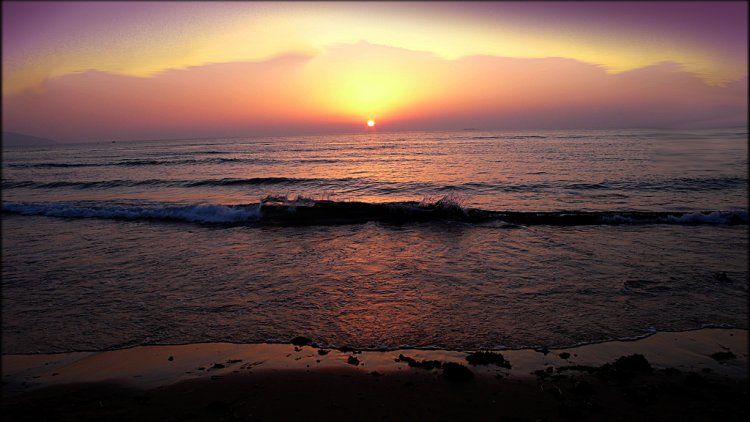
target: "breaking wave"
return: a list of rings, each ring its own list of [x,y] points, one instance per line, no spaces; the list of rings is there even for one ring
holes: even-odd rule
[[[138,220],[166,220],[229,225],[248,224],[309,225],[354,224],[376,221],[390,223],[402,223],[422,221],[456,221],[468,223],[480,223],[495,221],[512,225],[555,225],[559,226],[602,225],[672,224],[681,225],[731,225],[748,224],[747,210],[721,211],[666,212],[636,211],[567,211],[533,212],[494,211],[463,207],[460,200],[453,196],[417,201],[376,203],[317,200],[301,197],[293,199],[269,196],[254,204],[236,205],[203,204],[191,205],[149,205],[143,206],[100,203],[2,203],[2,213],[70,218],[88,218]]]
[[[89,218],[135,220],[163,220],[182,221],[200,223],[234,223],[256,221],[259,217],[259,206],[231,206],[204,204],[185,206],[137,206],[115,205],[96,205],[53,203],[3,203],[3,212],[24,215],[35,215],[70,218]]]

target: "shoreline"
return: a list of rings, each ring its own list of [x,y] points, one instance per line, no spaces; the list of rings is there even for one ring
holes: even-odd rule
[[[433,360],[468,364],[466,358],[472,351],[413,348],[386,350],[358,350],[346,347],[337,349],[287,343],[242,344],[221,342],[139,346],[116,350],[67,352],[43,354],[1,354],[3,394],[12,394],[52,385],[80,382],[116,381],[139,388],[153,388],[191,379],[242,372],[246,370],[292,370],[356,368],[367,371],[396,372],[406,370],[409,366],[394,361],[401,354],[420,360]],[[503,375],[509,377],[528,378],[535,370],[549,366],[574,365],[600,366],[625,355],[642,354],[654,368],[662,369],[670,367],[682,370],[709,370],[721,375],[738,378],[748,377],[748,330],[733,328],[703,328],[688,331],[670,332],[658,332],[638,338],[596,342],[565,348],[543,349],[518,349],[484,350],[502,354],[513,366]],[[710,355],[730,350],[736,357],[719,362]],[[481,375],[487,375],[492,365],[473,368]],[[346,362],[350,356],[355,356],[361,363],[355,366]],[[560,353],[569,353],[570,357],[562,359]],[[217,363],[225,367],[214,368]]]
[[[46,356],[65,355],[77,353],[97,353],[114,352],[142,347],[160,347],[193,346],[217,344],[240,346],[257,345],[283,345],[294,344],[289,341],[248,342],[248,343],[228,341],[206,341],[204,342],[168,343],[136,345],[103,349],[87,349],[59,352],[0,353],[0,356],[29,356],[42,355]],[[530,346],[487,348],[474,349],[470,348],[449,348],[438,346],[414,346],[406,345],[393,347],[363,348],[356,348],[349,346],[327,345],[323,346],[312,340],[307,346],[317,349],[336,350],[354,350],[358,352],[393,352],[401,350],[437,351],[452,352],[490,351],[495,352],[505,352],[531,350],[537,351],[548,347]],[[550,346],[549,350],[565,350],[613,342],[624,343],[639,341],[658,334],[678,334],[706,330],[735,330],[750,333],[750,329],[743,328],[728,324],[704,324],[700,327],[675,330],[658,331],[653,329],[637,335],[574,343],[567,346]]]
[[[502,350],[489,356],[494,363],[474,365],[467,360],[471,352],[410,349],[387,351],[368,351],[321,349],[307,345],[210,343],[166,346],[141,346],[113,351],[26,355],[2,355],[3,414],[14,420],[32,420],[55,415],[56,420],[135,419],[252,420],[348,418],[379,420],[389,416],[396,419],[446,419],[493,416],[530,420],[553,420],[584,417],[614,420],[629,420],[655,417],[666,420],[695,419],[743,420],[747,415],[748,331],[742,329],[708,328],[683,332],[657,333],[638,340],[604,342],[562,349],[538,350]]]

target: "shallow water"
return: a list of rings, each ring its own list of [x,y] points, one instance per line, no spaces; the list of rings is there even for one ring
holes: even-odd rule
[[[168,141],[3,149],[2,353],[53,352],[118,348],[136,345],[217,341],[274,343],[304,334],[321,344],[367,348],[430,347],[461,349],[488,347],[561,346],[712,325],[747,326],[747,131],[736,130],[680,132],[610,131],[495,133],[474,131],[344,135],[321,137]],[[501,218],[481,222],[447,219],[412,222],[373,221],[341,225],[266,224],[251,207],[267,194],[375,203],[432,199],[449,194],[466,209],[521,212],[676,212],[684,218],[611,224],[509,224]],[[720,212],[735,219],[701,217],[701,225],[693,225],[698,212]]]

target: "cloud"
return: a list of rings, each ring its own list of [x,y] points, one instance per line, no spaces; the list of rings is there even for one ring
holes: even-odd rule
[[[334,46],[315,56],[287,55],[260,62],[211,64],[161,72],[153,77],[135,77],[92,71],[48,79],[40,89],[3,97],[3,126],[9,130],[70,141],[223,136],[240,136],[348,131],[358,129],[368,118],[376,118],[381,129],[458,129],[469,126],[488,129],[668,127],[693,127],[747,124],[747,78],[722,86],[712,86],[677,63],[666,62],[618,74],[609,74],[601,67],[566,58],[523,59],[488,56],[472,56],[449,61],[432,54],[359,42]]]

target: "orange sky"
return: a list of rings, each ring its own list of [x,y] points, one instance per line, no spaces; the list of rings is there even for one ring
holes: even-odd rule
[[[680,4],[660,4],[658,10],[639,3],[644,15],[624,16],[598,3],[565,9],[504,3],[476,4],[457,8],[456,4],[332,3],[101,3],[93,2],[25,5],[3,3],[3,129],[68,141],[78,141],[341,132],[362,130],[369,118],[377,121],[378,130],[479,128],[483,129],[649,127],[710,127],[747,124],[747,74],[746,51],[747,21],[725,21],[739,4],[706,3],[693,12],[712,25],[735,26],[719,35],[707,27],[682,27],[666,19],[662,25],[652,21],[659,13],[678,12]],[[601,17],[620,16],[612,25],[601,25]],[[739,47],[728,48],[726,39],[733,40]],[[708,34],[700,38],[690,31]]]

